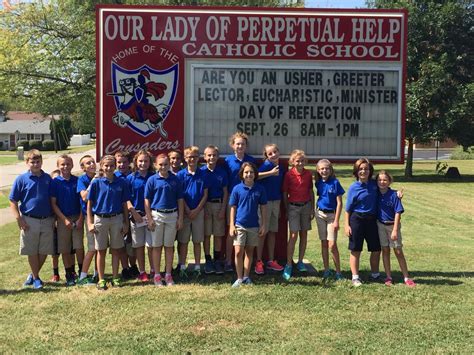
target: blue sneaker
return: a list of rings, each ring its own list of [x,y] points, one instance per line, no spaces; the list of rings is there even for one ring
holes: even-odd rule
[[[285,267],[282,275],[284,279],[288,281],[291,277],[292,271],[292,266],[286,265]]]
[[[211,260],[206,260],[205,264],[204,269],[205,274],[212,274],[216,272],[213,261]]]
[[[343,275],[339,272],[336,272],[335,276],[335,280],[338,281],[344,280],[345,279]]]
[[[243,282],[243,280],[239,279],[238,279],[232,284],[232,288],[237,288],[241,287],[241,286]]]
[[[23,286],[24,287],[32,286],[34,281],[33,276],[31,273],[27,276],[27,278],[24,283]]]
[[[247,277],[243,279],[242,282],[243,285],[253,285],[253,284],[252,280],[248,277]]]
[[[38,278],[39,279],[34,279],[33,281],[33,285],[34,289],[42,289],[43,287],[43,282]]]
[[[302,262],[304,261],[298,261],[297,265],[296,266],[298,271],[301,272],[307,272],[307,269],[304,263]]]
[[[332,275],[332,270],[330,269],[326,270],[325,270],[322,277],[323,279],[327,279],[331,277]]]
[[[217,275],[221,275],[225,272],[224,271],[223,265],[221,261],[216,261],[214,265],[215,269],[215,272]]]
[[[226,272],[232,272],[234,271],[233,267],[231,263],[225,263],[224,270]]]

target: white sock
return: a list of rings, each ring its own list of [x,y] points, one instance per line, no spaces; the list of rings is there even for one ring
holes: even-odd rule
[[[405,277],[404,280],[405,282],[410,279],[407,277]]]
[[[359,279],[359,275],[357,274],[353,274],[352,276],[352,280],[354,280]]]
[[[165,277],[167,277],[171,276],[171,273],[167,273],[166,272]]]
[[[186,270],[186,266],[183,264],[180,265],[180,270]]]
[[[83,272],[81,272],[80,275],[79,280],[81,280],[87,277],[87,273]]]
[[[200,270],[201,269],[200,264],[195,264],[194,270]]]
[[[380,272],[376,272],[378,273],[371,273],[371,276],[374,278],[378,278],[380,276]]]
[[[98,276],[98,272],[99,271],[95,270],[93,276],[93,277],[97,277]]]

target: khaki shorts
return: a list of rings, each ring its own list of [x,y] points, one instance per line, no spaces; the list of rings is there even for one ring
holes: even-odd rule
[[[67,228],[63,221],[58,219],[57,222],[58,246],[58,253],[62,254],[65,253],[71,253],[72,249],[77,250],[84,249],[83,238],[83,229],[77,226],[71,230]],[[80,215],[78,215],[68,217],[69,220],[73,221],[77,221]]]
[[[386,225],[378,221],[377,220],[377,225],[379,238],[381,247],[399,248],[403,247],[401,231],[401,227],[400,224],[397,233],[397,240],[393,241],[392,239],[391,241],[391,234],[393,230],[393,224]]]
[[[52,216],[44,219],[39,219],[23,216],[24,219],[30,228],[26,231],[22,230],[20,232],[20,255],[54,255],[54,222],[55,220]]]
[[[290,232],[305,231],[311,230],[311,204],[312,203],[308,202],[302,206],[293,205],[289,202],[288,209],[288,219]]]
[[[107,218],[102,218],[94,214],[94,223],[96,231],[95,238],[95,250],[105,250],[110,246],[111,249],[120,249],[124,247],[124,241],[122,233],[123,221],[123,213],[113,217]]]
[[[155,247],[173,247],[176,235],[176,225],[178,216],[178,212],[168,213],[163,213],[155,211],[152,211],[152,216],[154,221],[156,225],[155,230],[150,232],[150,236],[151,240],[146,242],[148,246]]]
[[[219,237],[225,236],[225,213],[223,219],[219,218],[219,213],[222,207],[222,203],[212,202],[206,202],[204,209],[205,213],[204,218],[204,234],[207,236],[213,235]]]
[[[337,232],[335,232],[333,224],[335,219],[335,213],[326,213],[317,209],[316,214],[316,222],[318,230],[319,238],[322,241],[337,241]]]
[[[191,221],[188,217],[184,217],[183,227],[178,233],[177,239],[179,243],[188,243],[191,238],[192,233],[192,243],[200,243],[204,241],[204,209],[199,212],[199,213],[194,220]]]
[[[96,251],[95,244],[95,236],[93,233],[89,232],[87,225],[87,218],[85,218],[84,221],[84,230],[86,231],[86,235],[87,247],[88,251]]]
[[[151,240],[151,237],[150,232],[147,227],[148,226],[136,227],[134,222],[130,221],[130,225],[132,238],[132,242],[131,246],[134,248],[137,248],[145,246],[146,242]],[[126,244],[126,246],[130,245],[131,244]]]
[[[280,205],[281,200],[274,200],[272,201],[268,201],[266,205],[266,228],[267,232],[278,232],[279,223]],[[258,211],[259,215],[259,224],[261,225],[261,211],[260,207]]]
[[[240,226],[236,226],[237,234],[234,238],[233,245],[242,246],[258,246],[259,237],[258,232],[259,228],[245,228]]]

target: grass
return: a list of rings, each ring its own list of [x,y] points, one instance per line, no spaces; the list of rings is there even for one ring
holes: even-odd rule
[[[255,286],[231,290],[232,275],[209,277],[198,283],[177,284],[174,288],[158,289],[150,285],[142,286],[131,280],[121,288],[100,292],[93,288],[83,288],[49,284],[40,292],[20,288],[28,271],[26,258],[18,256],[18,231],[15,223],[0,227],[0,323],[0,352],[47,352],[51,351],[94,352],[244,352],[312,353],[319,352],[386,352],[390,353],[435,352],[471,353],[474,346],[474,272],[472,227],[474,219],[474,161],[450,162],[459,168],[464,180],[448,181],[434,173],[435,163],[415,162],[416,179],[403,179],[403,166],[387,165],[375,167],[387,169],[395,175],[395,189],[403,186],[405,190],[402,234],[409,268],[418,286],[412,290],[402,285],[397,260],[391,260],[396,284],[392,289],[379,284],[364,284],[361,288],[351,289],[349,281],[323,284],[319,274],[295,277],[287,284],[278,274],[255,278]],[[319,242],[314,228],[310,235],[306,257],[316,269],[321,270]],[[344,274],[349,277],[347,242],[340,233],[339,243]],[[350,166],[336,166],[338,176],[346,190],[353,179],[349,176]],[[368,278],[368,253],[364,250],[361,260],[362,279]],[[51,268],[49,258],[42,273],[44,279],[50,278]]]
[[[1,190],[0,191],[0,209],[5,208],[10,206],[9,198],[8,198],[10,191],[10,189],[3,189]]]
[[[5,165],[14,164],[20,162],[17,158],[16,156],[0,156],[0,165]]]

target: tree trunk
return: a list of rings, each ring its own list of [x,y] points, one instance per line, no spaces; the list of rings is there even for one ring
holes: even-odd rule
[[[405,177],[413,178],[413,138],[409,138],[408,141],[408,149],[406,159],[405,173]]]

